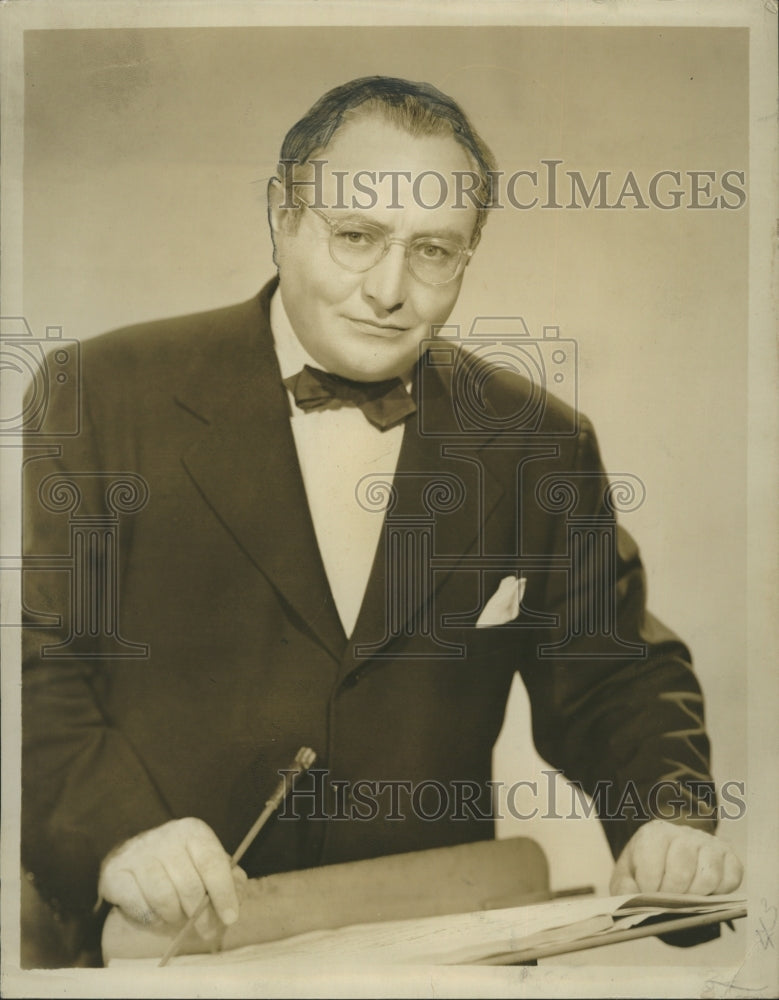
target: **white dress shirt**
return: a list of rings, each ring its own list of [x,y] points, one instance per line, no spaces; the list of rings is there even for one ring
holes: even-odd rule
[[[306,412],[297,407],[292,393],[288,391],[291,409],[291,424],[309,507],[322,559],[333,596],[346,636],[351,636],[361,607],[382,529],[384,509],[367,508],[358,501],[358,487],[365,476],[374,476],[390,483],[394,476],[404,432],[404,423],[384,431],[373,426],[358,407],[350,406]],[[270,319],[276,353],[283,378],[295,375],[307,364],[315,368],[323,369],[306,351],[295,334],[278,291],[271,298]]]

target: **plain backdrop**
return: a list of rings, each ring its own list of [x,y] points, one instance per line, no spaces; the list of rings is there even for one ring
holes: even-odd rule
[[[507,172],[543,169],[539,161],[553,157],[591,182],[598,170],[612,171],[617,192],[630,169],[644,186],[660,170],[748,171],[748,49],[744,29],[705,28],[297,27],[32,31],[25,38],[24,296],[4,312],[22,310],[36,334],[56,324],[66,337],[85,338],[131,322],[206,309],[251,297],[272,273],[264,194],[285,132],[324,91],[355,76],[385,74],[430,81],[460,102]],[[551,324],[579,344],[579,405],[595,422],[607,469],[639,476],[647,488],[646,502],[622,521],[640,543],[648,573],[651,609],[689,642],[705,694],[716,780],[746,781],[746,514],[747,210],[635,210],[511,210],[492,213],[451,321],[467,332],[475,315],[523,316],[533,337]],[[605,891],[612,860],[596,820],[506,821],[499,824],[499,835],[530,833],[548,849],[556,889],[588,882]],[[495,758],[495,778],[545,780],[530,740],[527,697],[517,684]],[[598,961],[727,963],[745,941],[727,930],[723,941],[685,954],[654,941],[597,954]],[[721,832],[745,852],[744,820],[723,823]]]

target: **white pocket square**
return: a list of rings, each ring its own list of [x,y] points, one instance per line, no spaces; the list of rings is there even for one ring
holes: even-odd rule
[[[519,615],[521,602],[525,591],[526,577],[508,576],[502,579],[497,590],[484,607],[476,624],[476,628],[498,626],[513,620]]]

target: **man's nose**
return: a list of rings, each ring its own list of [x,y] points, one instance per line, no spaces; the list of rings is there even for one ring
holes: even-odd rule
[[[363,294],[376,308],[388,313],[397,311],[404,303],[407,292],[408,272],[406,260],[406,249],[403,244],[393,243],[380,261],[366,272],[363,281]]]

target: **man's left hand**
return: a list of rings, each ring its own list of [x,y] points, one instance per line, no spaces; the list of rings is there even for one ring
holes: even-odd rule
[[[706,832],[687,826],[674,824],[661,820],[652,820],[637,830],[623,850],[616,864],[610,883],[610,893],[617,895],[645,892],[691,893],[700,895],[723,894],[735,891],[742,881],[743,866],[732,848],[725,842]]]

